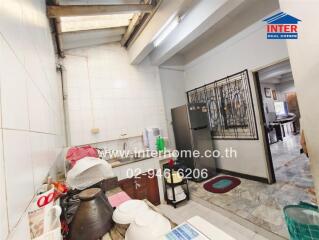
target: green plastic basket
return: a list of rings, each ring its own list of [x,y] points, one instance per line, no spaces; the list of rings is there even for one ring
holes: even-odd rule
[[[319,240],[319,214],[318,207],[301,201],[299,205],[289,205],[284,207],[284,211],[285,219],[287,225],[291,240]]]

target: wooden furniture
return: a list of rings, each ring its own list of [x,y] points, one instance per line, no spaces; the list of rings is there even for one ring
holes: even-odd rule
[[[288,106],[288,112],[296,115],[296,118],[294,122],[293,121],[294,127],[294,133],[296,134],[300,132],[300,112],[296,92],[289,92],[291,93],[286,93],[286,95],[285,95]]]
[[[119,185],[123,191],[124,191],[133,199],[137,199],[142,200],[146,199],[155,205],[159,205],[160,204],[160,200],[158,182],[156,174],[155,175],[156,171],[154,169],[154,173],[146,172],[131,178],[124,179],[119,181]]]
[[[137,160],[132,159],[132,161],[127,161],[121,162],[117,160],[108,161],[111,165],[115,176],[117,176],[119,181],[138,175],[138,174],[148,172],[149,170],[156,169],[159,171],[162,169],[162,165],[168,162],[171,158],[170,154],[159,154],[159,156],[155,157],[148,158],[143,160]],[[159,177],[157,177],[159,192],[161,202],[164,202],[164,185],[163,178]]]

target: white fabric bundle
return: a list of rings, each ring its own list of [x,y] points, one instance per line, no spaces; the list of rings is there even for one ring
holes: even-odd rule
[[[90,157],[85,157],[84,159],[78,160],[74,167],[67,173],[67,177],[66,182],[70,188],[75,189],[82,190],[95,184],[103,180],[114,176],[111,165],[104,160],[98,158]]]

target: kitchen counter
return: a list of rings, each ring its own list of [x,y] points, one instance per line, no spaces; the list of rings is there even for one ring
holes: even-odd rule
[[[151,157],[146,157],[148,158],[143,158],[137,159],[131,158],[127,160],[111,159],[106,161],[110,164],[111,164],[112,168],[114,168],[130,164],[141,161],[147,160],[153,158]]]
[[[155,170],[157,171],[156,175],[159,189],[160,201],[164,203],[164,184],[162,176],[162,172],[163,164],[168,163],[169,159],[173,159],[172,158],[171,154],[160,154],[156,157],[154,157],[139,159],[129,159],[124,161],[116,160],[117,159],[108,161],[111,165],[113,169],[115,176],[117,176],[119,181],[125,179],[129,179],[135,176],[137,176],[143,173],[149,172],[151,170]]]
[[[142,161],[144,161],[152,159],[166,159],[171,158],[173,157],[169,154],[165,153],[160,153],[156,156],[150,157],[152,156],[141,158],[132,158],[134,157],[127,159],[123,160],[117,159],[112,159],[106,161],[114,168],[130,164]]]

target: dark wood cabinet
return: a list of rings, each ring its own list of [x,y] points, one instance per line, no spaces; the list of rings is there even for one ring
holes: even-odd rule
[[[160,203],[159,188],[158,184],[158,180],[156,174],[149,176],[148,186],[147,199],[155,205],[159,205]]]
[[[134,199],[135,197],[135,188],[134,179],[132,178],[127,178],[129,179],[124,179],[120,181],[119,180],[119,185],[123,191],[125,191],[130,197]]]
[[[139,175],[135,177],[126,179],[119,181],[119,184],[123,191],[124,191],[133,199],[137,199],[141,200],[145,199],[149,200],[152,204],[157,205],[161,204],[160,203],[159,190],[157,178],[156,174],[152,174],[152,173],[147,172]]]

